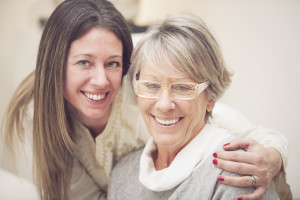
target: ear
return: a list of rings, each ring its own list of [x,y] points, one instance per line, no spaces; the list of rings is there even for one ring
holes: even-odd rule
[[[215,105],[215,101],[211,100],[210,99],[207,105],[207,109],[206,107],[207,112],[211,112],[213,109]]]

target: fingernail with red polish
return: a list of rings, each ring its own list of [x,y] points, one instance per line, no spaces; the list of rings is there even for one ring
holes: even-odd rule
[[[213,153],[213,157],[217,158],[217,153]]]
[[[218,178],[219,181],[224,181],[224,177],[220,176]]]
[[[218,163],[217,159],[214,159],[213,162],[214,165],[217,165]]]
[[[231,143],[227,143],[222,146],[227,146]]]
[[[238,198],[236,199],[238,200],[242,200],[242,198],[240,197]]]

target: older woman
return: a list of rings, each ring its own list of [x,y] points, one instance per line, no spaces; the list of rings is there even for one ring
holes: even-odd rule
[[[138,44],[132,56],[132,66],[129,70],[129,76],[134,88],[141,113],[151,137],[144,149],[133,152],[123,158],[116,166],[112,172],[108,193],[108,199],[231,199],[235,199],[238,195],[252,192],[254,183],[248,187],[234,187],[217,182],[224,175],[235,175],[213,167],[216,162],[210,155],[222,149],[222,145],[233,139],[229,131],[217,127],[209,123],[215,103],[220,97],[231,82],[231,74],[225,67],[218,44],[203,22],[195,16],[185,15],[184,16],[170,17],[153,26],[148,33]],[[263,195],[262,199],[279,199],[272,185],[267,192]]]

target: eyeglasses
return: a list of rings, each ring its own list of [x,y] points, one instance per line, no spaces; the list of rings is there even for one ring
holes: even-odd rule
[[[199,84],[194,83],[190,82],[175,82],[171,84],[167,85],[159,83],[159,82],[144,80],[136,80],[134,83],[134,90],[136,95],[143,98],[152,98],[154,99],[159,97],[165,87],[169,92],[170,95],[171,93],[172,98],[178,100],[189,100],[193,99],[198,96],[201,92],[207,88],[209,84],[210,83],[206,82]]]

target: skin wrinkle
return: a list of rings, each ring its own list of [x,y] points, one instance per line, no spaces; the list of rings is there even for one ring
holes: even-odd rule
[[[194,99],[190,100],[173,100],[168,91],[169,90],[163,90],[160,96],[156,99],[150,99],[139,97],[137,97],[138,103],[147,127],[153,138],[158,148],[158,151],[153,153],[155,166],[157,170],[163,169],[169,166],[179,151],[195,137],[205,125],[205,116],[207,110],[212,110],[213,106],[209,100],[205,91],[205,90]],[[193,82],[193,80],[189,79],[174,66],[157,66],[162,70],[158,71],[153,71],[153,68],[146,63],[141,67],[140,80],[147,80],[163,82],[169,84],[177,81],[182,82]],[[160,119],[172,119],[180,117],[180,121],[169,126],[160,125],[155,119],[154,117],[158,117]],[[192,110],[195,112],[190,112]]]

